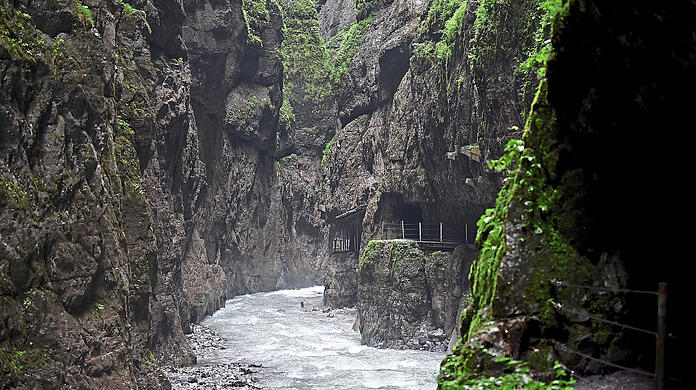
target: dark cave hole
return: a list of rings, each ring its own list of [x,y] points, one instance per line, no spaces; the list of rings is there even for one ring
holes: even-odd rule
[[[394,219],[398,221],[402,221],[407,224],[416,224],[423,221],[423,213],[421,207],[417,204],[410,203],[406,202],[401,202],[394,205],[393,211]]]
[[[419,240],[419,231],[418,224],[423,222],[424,213],[420,204],[414,202],[406,201],[402,194],[388,194],[384,197],[382,205],[383,209],[384,234],[385,238],[402,238]]]

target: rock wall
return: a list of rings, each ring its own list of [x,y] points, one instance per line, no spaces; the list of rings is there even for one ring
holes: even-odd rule
[[[673,331],[687,333],[680,325],[687,312],[682,296],[686,285],[667,242],[681,241],[679,232],[656,231],[650,242],[640,242],[642,221],[659,219],[669,227],[677,222],[657,209],[637,212],[645,204],[661,203],[667,195],[659,188],[644,188],[644,179],[675,165],[658,162],[636,170],[630,159],[658,126],[676,124],[686,120],[686,105],[693,104],[693,98],[684,99],[681,91],[695,84],[694,4],[666,5],[569,1],[561,5],[554,25],[553,48],[549,47],[546,76],[540,85],[524,133],[523,142],[510,149],[510,178],[499,194],[495,209],[488,211],[476,239],[482,251],[472,267],[472,304],[466,311],[461,323],[462,338],[452,354],[442,362],[440,388],[455,388],[476,377],[500,376],[510,372],[500,363],[504,357],[526,361],[538,378],[553,378],[553,363],[558,360],[582,376],[612,370],[605,364],[579,356],[577,352],[615,364],[653,372],[654,339],[592,319],[591,316],[654,330],[656,301],[634,294],[601,293],[581,288],[563,288],[563,284],[656,291],[658,282],[668,282],[672,287]],[[686,352],[678,343],[666,342],[673,347],[667,358],[673,378],[686,378],[682,357]],[[673,150],[676,161],[689,154]],[[658,258],[665,260],[658,266],[654,260]]]
[[[535,1],[507,3],[486,1],[452,2],[364,2],[356,12],[358,24],[368,22],[359,44],[339,83],[339,91],[336,95],[341,128],[329,144],[324,181],[328,217],[367,203],[363,226],[363,242],[380,237],[382,224],[410,218],[430,224],[443,223],[461,232],[460,240],[473,242],[477,221],[484,210],[492,205],[503,175],[488,167],[488,162],[501,156],[505,144],[510,138],[519,137],[532,99],[538,66],[532,55],[542,47],[548,28],[544,13]]]
[[[184,305],[179,255],[185,223],[175,215],[183,212],[184,196],[170,197],[172,186],[196,186],[196,167],[179,163],[195,156],[195,145],[181,143],[165,151],[161,147],[164,136],[177,141],[189,138],[192,124],[188,103],[189,76],[175,59],[184,54],[182,43],[170,37],[177,34],[176,21],[184,18],[176,6],[163,16],[151,3],[142,4],[149,16],[141,9],[127,8],[121,3],[46,2],[41,5],[6,1],[2,2],[2,32],[0,50],[2,82],[0,125],[2,248],[0,258],[2,286],[2,317],[0,331],[3,386],[36,387],[57,385],[90,388],[158,388],[167,383],[156,371],[155,360],[166,359],[176,364],[188,364],[195,360],[183,336],[179,311]]]
[[[422,252],[414,241],[396,240],[375,240],[368,243],[359,265],[358,310],[361,338],[364,344],[378,348],[416,349],[445,352],[452,332],[456,326],[462,300],[469,287],[467,281],[468,271],[476,252],[465,246],[460,246],[453,252]]]
[[[314,183],[316,175],[307,174],[302,166],[319,167],[320,148],[310,164],[305,156],[282,159],[277,156],[284,71],[280,55],[283,22],[276,2],[264,2],[259,14],[244,11],[240,2],[221,1],[45,2],[2,1],[0,25],[0,178],[2,312],[0,316],[1,386],[38,387],[56,385],[87,388],[160,388],[168,385],[157,369],[158,363],[189,364],[196,361],[183,336],[190,323],[212,313],[234,294],[320,283],[326,250]]]
[[[324,304],[333,308],[351,307],[355,306],[358,301],[358,273],[359,257],[357,252],[349,252],[345,253],[334,253],[329,256],[324,293]]]

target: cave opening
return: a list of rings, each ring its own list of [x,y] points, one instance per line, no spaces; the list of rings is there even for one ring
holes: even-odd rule
[[[400,201],[393,204],[392,215],[394,216],[393,219],[397,221],[402,221],[407,224],[416,224],[423,221],[423,212],[421,207],[419,204],[411,203],[404,201]]]

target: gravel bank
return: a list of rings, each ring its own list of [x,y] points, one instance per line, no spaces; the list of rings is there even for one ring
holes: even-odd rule
[[[259,389],[257,374],[263,369],[261,364],[233,362],[222,364],[214,364],[200,363],[193,366],[183,367],[164,366],[163,371],[170,381],[174,390],[199,389],[203,388],[208,389]],[[194,324],[192,328],[193,332],[186,336],[199,362],[204,362],[218,351],[224,349],[224,339],[212,330],[204,325]]]

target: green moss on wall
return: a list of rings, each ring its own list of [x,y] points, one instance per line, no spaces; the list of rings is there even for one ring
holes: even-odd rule
[[[14,201],[16,206],[23,207],[27,207],[29,198],[27,194],[21,185],[15,181],[4,176],[0,174],[0,204],[5,204],[10,201]]]
[[[332,94],[332,89],[329,81],[330,75],[330,59],[320,35],[315,2],[311,0],[289,0],[283,3],[284,38],[281,48],[281,53],[284,69],[284,98],[288,102],[286,109],[297,99],[302,99],[309,102],[320,103]]]
[[[340,32],[329,42],[328,46],[333,47],[336,42],[340,42],[339,47],[333,54],[333,67],[331,73],[331,80],[336,84],[340,84],[349,66],[359,47],[362,37],[370,26],[374,15],[371,14],[353,25],[346,30]]]
[[[267,8],[267,0],[242,0],[242,10],[247,29],[247,43],[254,45],[261,46],[263,45],[261,34],[262,30],[267,27],[270,21],[270,14]]]
[[[32,21],[31,15],[24,11],[0,6],[0,46],[9,53],[14,60],[19,61],[35,62],[44,55],[48,53],[49,48],[45,42],[41,31],[36,28]]]
[[[336,133],[324,148],[322,157],[321,164],[322,167],[327,163],[332,150],[335,143],[341,131],[337,131]]]
[[[368,242],[363,251],[360,257],[359,266],[359,270],[362,271],[367,267],[375,263],[373,257],[380,254],[382,250],[383,246],[383,241],[373,241]]]

